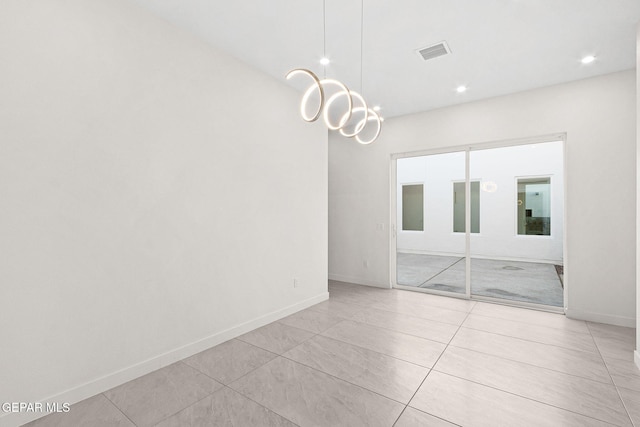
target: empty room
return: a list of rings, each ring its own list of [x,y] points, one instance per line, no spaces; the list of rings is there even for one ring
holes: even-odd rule
[[[291,0],[234,2],[214,0],[0,0],[0,423],[0,427],[97,426],[640,426],[640,354],[638,350],[638,187],[640,4],[637,0],[497,0],[473,1]]]

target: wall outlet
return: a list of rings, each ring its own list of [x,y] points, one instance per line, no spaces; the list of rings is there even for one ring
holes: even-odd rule
[[[366,268],[369,268],[369,262],[368,260],[364,260],[363,262],[363,266]]]
[[[293,287],[296,288],[299,286],[299,280],[298,278],[294,278],[293,281]]]

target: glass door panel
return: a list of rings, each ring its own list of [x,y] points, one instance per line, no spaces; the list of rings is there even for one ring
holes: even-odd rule
[[[466,197],[465,188],[466,152],[456,152],[398,159],[396,165],[397,202],[396,273],[396,284],[402,287],[439,293],[467,294],[466,265],[466,238],[464,216]],[[479,193],[479,183],[471,188],[471,194]],[[478,218],[479,213],[471,200],[472,210]],[[475,225],[472,220],[471,231],[479,226],[479,218]]]
[[[479,218],[478,233],[473,231],[473,208],[471,214],[472,230],[469,236],[471,265],[470,284],[471,295],[557,307],[563,307],[562,265],[563,261],[563,141],[469,151],[469,174],[471,180],[479,182],[478,206]],[[473,187],[471,200],[473,206]]]

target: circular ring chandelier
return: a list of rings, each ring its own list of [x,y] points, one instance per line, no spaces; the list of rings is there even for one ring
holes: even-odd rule
[[[382,121],[379,115],[374,110],[369,108],[363,97],[358,93],[350,90],[340,81],[333,79],[320,79],[311,70],[299,68],[287,72],[286,79],[288,80],[297,75],[305,75],[312,80],[311,84],[305,91],[300,104],[300,112],[303,119],[308,122],[316,121],[322,115],[327,128],[338,131],[344,136],[350,138],[354,137],[361,144],[365,145],[374,142],[380,134]],[[340,98],[346,98],[347,108],[336,123],[331,117],[337,106],[336,101]],[[317,108],[313,115],[307,113],[308,107],[311,97],[317,91],[319,100]],[[361,136],[364,129],[368,127],[372,121],[376,129],[372,136],[365,138]],[[324,89],[330,86],[337,87],[337,91],[326,100]],[[347,125],[354,127],[347,131]],[[359,105],[354,106],[354,98]],[[355,120],[354,126],[350,123]],[[362,117],[355,119],[356,115]]]

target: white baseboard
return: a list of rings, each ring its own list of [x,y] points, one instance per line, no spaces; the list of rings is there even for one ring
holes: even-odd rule
[[[329,273],[328,278],[330,280],[337,281],[356,284],[380,288],[388,289],[391,287],[387,282],[387,284],[380,282],[373,281],[371,280],[353,276],[349,276],[333,274]]]
[[[73,404],[98,394],[176,362],[241,335],[250,331],[327,300],[329,296],[328,291],[324,293],[259,317],[191,343],[185,345],[110,374],[96,379],[66,391],[37,401],[38,402],[64,402]],[[22,425],[49,414],[46,413],[26,413],[0,413],[0,427],[12,427]]]
[[[564,311],[568,318],[612,325],[635,328],[636,326],[636,321],[635,317],[631,317],[621,316],[599,313],[590,312],[568,308]]]
[[[637,368],[640,369],[640,354],[637,349],[636,351],[635,349],[634,354],[634,361]]]

